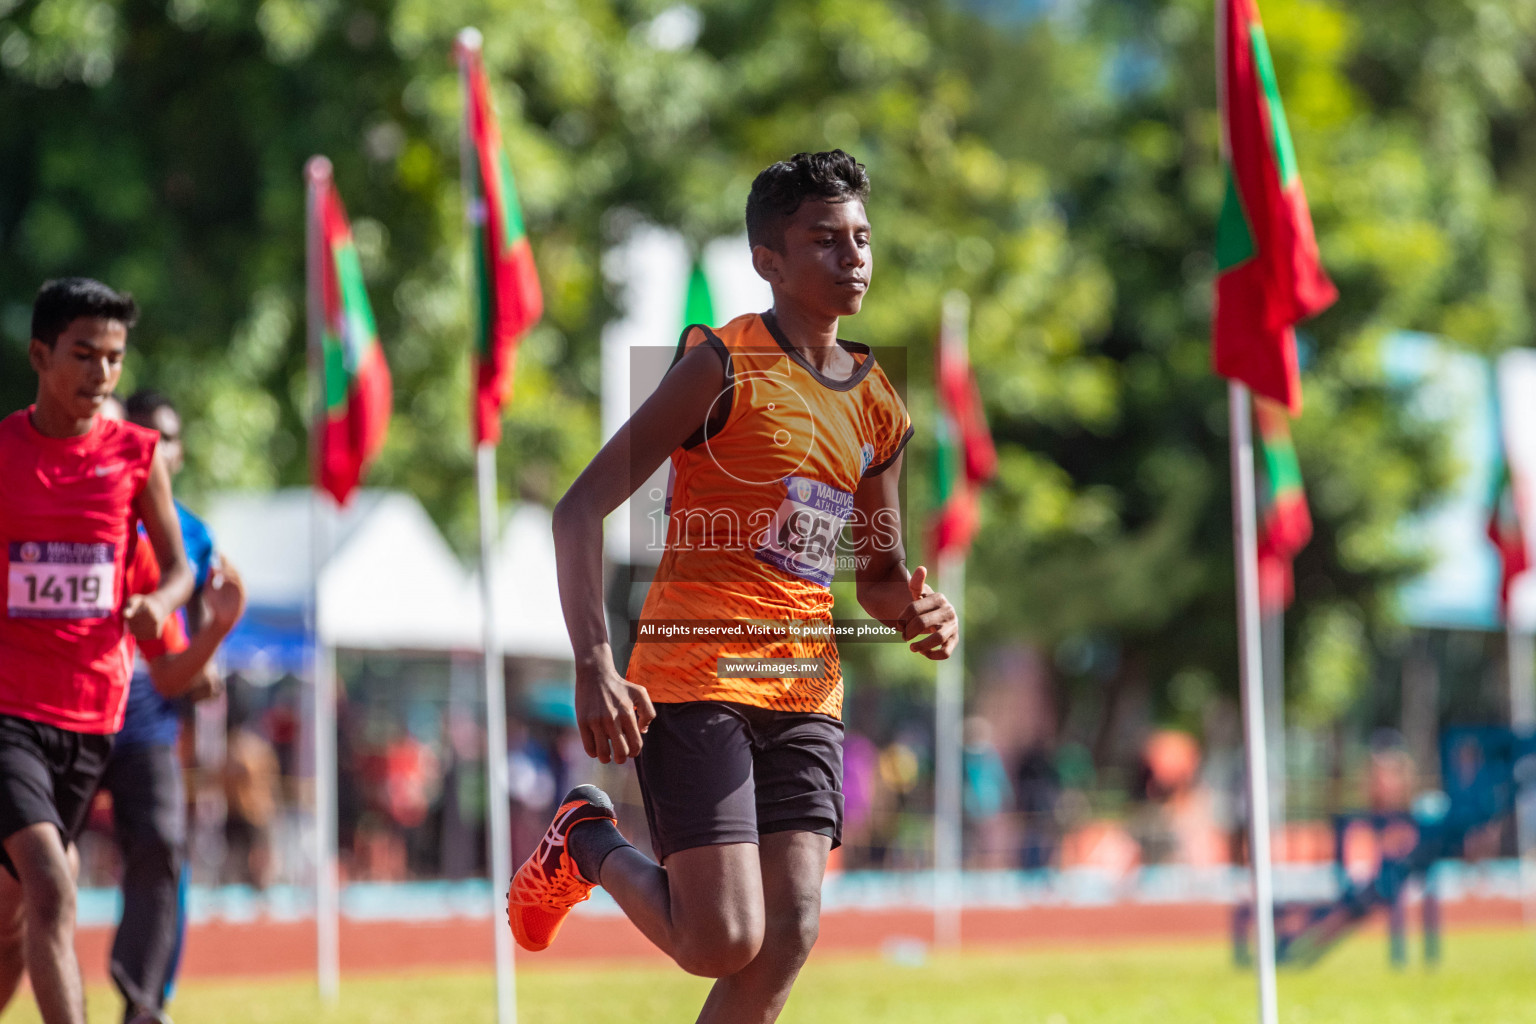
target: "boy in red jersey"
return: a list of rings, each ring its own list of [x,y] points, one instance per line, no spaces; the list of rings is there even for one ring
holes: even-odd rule
[[[159,637],[170,614],[191,595],[192,575],[184,555],[166,467],[157,452],[154,432],[97,415],[119,380],[128,334],[138,315],[134,300],[90,279],[72,278],[44,283],[34,304],[29,356],[38,377],[37,403],[0,421],[0,559],[4,559],[4,615],[0,617],[0,868],[0,991],[11,991],[25,968],[44,1024],[84,1024],[83,999],[74,948],[75,888],[66,850],[81,826],[121,720],[131,664],[123,640],[126,629],[142,642]],[[137,521],[141,521],[163,571],[154,592],[129,596],[125,590],[126,560]]]
[[[817,936],[822,878],[842,827],[841,672],[829,628],[837,541],[851,526],[860,605],[930,659],[949,657],[958,627],[950,603],[925,585],[926,570],[906,571],[901,540],[898,480],[911,420],[867,347],[838,340],[839,319],[859,312],[872,264],[865,168],[841,151],[800,155],[765,169],[752,186],[746,217],[754,267],[773,289],[772,311],[685,331],[676,362],[653,394],[598,454],[555,509],[554,523],[562,604],[575,652],[577,717],[586,751],[604,763],[635,757],[658,865],[629,845],[616,829],[611,801],[593,786],[568,793],[542,843],[512,880],[508,918],[524,948],[545,949],[571,907],[601,883],[642,932],[688,972],[718,979],[698,1019],[706,1023],[775,1021]],[[647,598],[640,625],[682,620],[742,627],[775,621],[795,628],[770,640],[707,639],[636,644],[626,680],[615,668],[605,629],[600,579],[602,520],[669,458],[674,470],[666,550]]]

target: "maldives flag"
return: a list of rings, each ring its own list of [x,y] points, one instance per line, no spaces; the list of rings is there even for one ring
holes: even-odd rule
[[[318,328],[325,414],[318,428],[316,483],[344,505],[384,443],[392,406],[391,378],[378,338],[376,326],[365,289],[362,270],[345,211],[332,181],[330,161],[318,156],[308,163],[310,198],[309,300],[311,320]]]
[[[476,386],[475,407],[476,443],[498,443],[501,437],[500,413],[511,391],[515,353],[521,336],[543,315],[542,294],[522,216],[510,163],[502,141],[481,56],[480,33],[468,28],[459,34],[456,50],[464,91],[466,135],[463,153],[467,211],[472,230],[477,309],[474,361]]]
[[[1501,451],[1497,464],[1487,532],[1498,551],[1501,563],[1499,606],[1501,616],[1507,616],[1511,589],[1515,579],[1531,567],[1530,555],[1525,538],[1524,513],[1510,468]]]
[[[1216,247],[1217,265],[1214,328],[1214,362],[1217,373],[1247,385],[1253,392],[1281,403],[1294,415],[1301,411],[1301,393],[1293,324],[1330,306],[1338,294],[1321,266],[1310,213],[1297,169],[1294,150],[1255,0],[1220,0],[1223,66],[1218,69],[1218,89],[1222,100],[1226,193],[1218,224]]]
[[[1294,594],[1293,559],[1311,539],[1313,527],[1289,426],[1289,418],[1283,406],[1264,398],[1256,398],[1254,406],[1267,485],[1261,497],[1260,514],[1261,531],[1257,545],[1261,608],[1266,613],[1278,612],[1289,606]]]
[[[964,343],[941,337],[937,347],[936,394],[939,413],[936,427],[935,488],[938,510],[930,528],[929,547],[936,558],[952,551],[964,555],[979,527],[980,488],[996,474],[997,456],[974,377],[966,355]]]

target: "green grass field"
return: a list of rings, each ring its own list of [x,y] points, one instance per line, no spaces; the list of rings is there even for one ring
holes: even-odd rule
[[[828,954],[808,966],[781,1020],[788,1024],[988,1024],[1245,1024],[1256,1019],[1253,977],[1231,967],[1226,948],[1211,944],[1007,954],[994,952],[935,958],[921,966],[901,966],[878,959]],[[1524,932],[1478,932],[1447,935],[1444,962],[1435,970],[1416,964],[1399,974],[1385,965],[1385,940],[1370,936],[1353,939],[1313,970],[1281,973],[1281,1019],[1288,1024],[1536,1024],[1536,940]],[[487,973],[426,973],[345,979],[338,1007],[322,1008],[309,981],[188,983],[170,1008],[179,1024],[492,1024],[493,979]],[[617,1021],[627,1024],[683,1024],[692,1020],[708,984],[664,968],[566,967],[527,971],[520,980],[520,1024],[570,1024]],[[91,1020],[113,1023],[121,1012],[108,990],[91,990]],[[38,1019],[27,997],[5,1015],[5,1024],[33,1024]]]

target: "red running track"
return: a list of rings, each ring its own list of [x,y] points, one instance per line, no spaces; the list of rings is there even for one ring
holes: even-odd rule
[[[1047,907],[965,911],[961,928],[967,948],[1015,948],[1142,944],[1159,941],[1224,940],[1230,933],[1231,907],[1211,904],[1127,905],[1084,908]],[[485,918],[424,923],[341,921],[341,966],[344,973],[382,972],[416,968],[489,968],[492,956],[491,922]],[[182,976],[188,979],[312,973],[315,965],[314,923],[260,921],[248,924],[210,923],[193,927],[189,933]],[[577,915],[569,919],[555,945],[541,954],[518,953],[519,970],[596,959],[662,963],[667,960],[623,917]],[[932,914],[921,909],[841,911],[824,914],[817,951],[876,952],[889,941],[907,938],[928,942],[932,936]],[[1518,926],[1522,919],[1518,900],[1464,900],[1441,905],[1445,928]],[[76,938],[82,967],[89,981],[105,982],[110,929],[83,929]],[[1382,932],[1385,924],[1378,920],[1367,929]],[[1410,910],[1410,928],[1417,930],[1417,915]]]

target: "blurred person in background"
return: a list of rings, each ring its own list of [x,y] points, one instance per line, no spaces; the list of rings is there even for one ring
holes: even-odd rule
[[[556,770],[548,751],[536,741],[528,725],[518,718],[509,717],[507,727],[509,742],[508,756],[508,790],[511,801],[510,818],[512,833],[512,860],[518,861],[532,853],[543,834],[545,823],[558,795]]]
[[[191,641],[179,635],[179,623],[154,645],[142,644],[130,683],[122,729],[117,733],[101,786],[111,797],[115,838],[122,857],[123,910],[110,953],[109,974],[125,1001],[124,1020],[132,1024],[162,1021],[185,933],[186,801],[179,747],[182,717],[187,704],[220,694],[223,682],[211,663],[218,647],[244,611],[244,589],[234,568],[216,560],[210,534],[199,519],[178,502],[176,508],[186,550],[194,572],[194,593],[184,612]],[[160,449],[173,477],[182,467],[180,419],[168,401],[156,392],[140,391],[128,400],[125,411],[129,421],[160,433]],[[141,538],[130,573],[130,593],[153,591],[160,572],[146,539]]]
[[[400,838],[405,858],[405,875],[422,870],[426,859],[428,813],[441,790],[441,773],[439,760],[428,745],[415,736],[409,728],[404,728],[391,740],[384,752],[383,802],[385,811]]]
[[[388,710],[376,706],[363,713],[363,722],[355,752],[355,765],[360,789],[361,805],[352,843],[353,851],[352,866],[356,878],[377,881],[396,881],[405,878],[406,862],[404,838],[390,810],[388,752],[398,726]]]
[[[923,778],[923,764],[918,752],[919,741],[915,729],[905,728],[880,751],[877,763],[878,789],[872,829],[872,858],[877,865],[886,868],[913,868],[919,866],[911,851],[915,848],[927,849],[927,842],[913,835],[910,810]]]
[[[1407,813],[1412,805],[1417,781],[1416,767],[1401,734],[1394,730],[1382,729],[1372,734],[1366,780],[1367,808],[1374,814]]]
[[[439,868],[443,877],[450,879],[478,877],[484,870],[486,843],[485,829],[487,820],[485,757],[485,729],[471,714],[450,708],[445,714],[444,732],[447,751],[447,761],[442,780],[442,795],[437,805],[439,849]]]
[[[1002,868],[1008,855],[1006,811],[1014,797],[1008,775],[994,741],[990,722],[978,715],[965,719],[963,727],[962,765],[965,861],[970,866],[986,868]]]
[[[223,777],[227,812],[225,827],[226,854],[223,873],[225,882],[251,885],[262,890],[270,883],[273,865],[271,831],[277,809],[279,766],[275,751],[268,741],[232,711],[229,720]]]
[[[1062,832],[1060,813],[1062,782],[1055,758],[1041,746],[1031,746],[1022,754],[1015,772],[1015,804],[1020,820],[1018,867],[1024,870],[1037,870],[1051,867],[1056,863]]]
[[[1208,866],[1226,861],[1225,838],[1216,820],[1210,791],[1200,782],[1201,753],[1197,740],[1186,732],[1163,728],[1152,733],[1143,746],[1139,775],[1139,795],[1143,801],[1137,834],[1143,846],[1142,863],[1170,862],[1189,865]]]
[[[863,732],[850,730],[844,739],[844,864],[850,870],[868,865],[876,809],[879,749]]]

